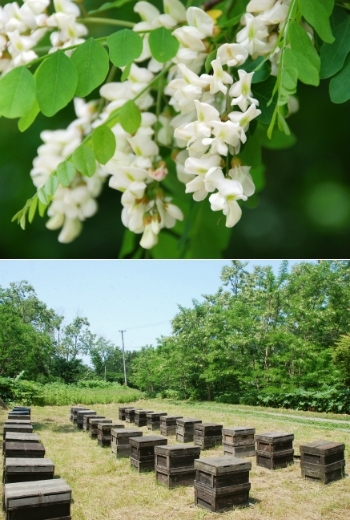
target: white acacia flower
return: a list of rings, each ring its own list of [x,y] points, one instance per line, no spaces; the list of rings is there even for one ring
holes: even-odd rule
[[[201,77],[207,79],[210,84],[210,94],[215,94],[221,91],[225,96],[228,90],[225,84],[233,84],[233,79],[230,74],[223,70],[220,58],[219,56],[218,58],[212,61],[211,64],[214,72],[211,76],[204,73]]]
[[[288,6],[284,1],[277,0],[271,8],[259,14],[258,18],[262,20],[265,24],[270,25],[274,25],[283,24],[287,17],[288,13]]]
[[[145,225],[143,234],[140,243],[141,247],[145,249],[150,249],[158,243],[158,234],[155,229],[156,222],[155,219],[151,219],[149,223]]]
[[[237,160],[229,171],[228,174],[231,179],[238,181],[241,185],[245,196],[248,197],[254,194],[255,190],[255,186],[252,177],[250,173],[250,167],[246,166],[242,166],[238,160]]]
[[[221,168],[215,166],[210,168],[205,174],[198,175],[193,179],[186,184],[186,193],[193,193],[193,199],[196,201],[200,201],[205,199],[208,193],[215,191],[218,187],[225,179],[224,175]]]
[[[145,1],[140,1],[135,4],[134,9],[135,12],[138,13],[142,21],[146,22],[152,25],[152,22],[158,18],[160,14],[160,11],[154,6],[150,3]]]
[[[239,80],[232,85],[229,92],[229,95],[234,98],[236,98],[231,100],[231,105],[237,105],[244,113],[250,104],[259,105],[259,101],[252,97],[251,87],[251,83],[254,73],[255,72],[248,73],[242,69],[238,70]]]
[[[250,13],[258,13],[263,12],[271,8],[275,4],[276,0],[250,0],[246,8],[246,11]]]
[[[163,5],[165,14],[169,15],[178,23],[187,21],[186,20],[186,9],[184,5],[178,0],[163,0]]]
[[[240,183],[235,180],[225,179],[220,183],[219,192],[212,194],[209,198],[211,205],[211,209],[214,211],[218,211],[222,210],[224,215],[226,216],[226,227],[233,227],[241,218],[242,211],[237,201],[240,199],[245,200],[248,198],[244,196],[243,189]]]
[[[261,114],[261,110],[257,108],[255,104],[253,104],[244,112],[234,111],[228,114],[228,116],[233,123],[238,123],[240,128],[240,138],[242,143],[246,142],[246,137],[245,133],[248,129],[250,121],[257,117]]]
[[[184,216],[181,210],[175,205],[170,202],[171,198],[165,198],[164,200],[158,199],[156,201],[157,208],[161,219],[160,224],[161,222],[161,227],[165,227],[165,228],[169,229],[175,226],[177,220],[183,221]]]
[[[147,170],[130,166],[122,166],[118,163],[113,161],[113,159],[105,165],[103,169],[106,173],[111,174],[109,181],[109,186],[114,189],[124,192],[128,189],[133,192],[137,190],[136,198],[141,198],[146,187],[145,181],[148,177],[148,174]],[[134,190],[130,189],[133,185]]]
[[[225,44],[220,46],[217,52],[217,57],[220,58],[222,65],[226,64],[230,67],[242,65],[246,60],[249,54],[246,48],[242,45],[235,43],[229,44]]]
[[[226,145],[230,145],[235,149],[240,146],[240,135],[239,128],[237,124],[230,121],[223,122],[212,122],[212,134],[216,137],[212,138],[207,138],[203,139],[203,144],[206,145],[211,146],[211,153],[215,154],[218,153],[221,155],[227,156],[228,150],[228,146]]]
[[[69,243],[79,236],[83,228],[82,223],[78,218],[72,219],[64,218],[64,223],[60,233],[57,240],[61,243]],[[47,229],[58,229],[52,227],[52,222],[50,218],[46,225]]]
[[[195,51],[196,53],[205,51],[206,49],[205,45],[202,40],[204,39],[205,35],[195,27],[183,26],[183,27],[175,29],[172,34],[174,35],[183,46],[189,48],[192,52]]]
[[[204,37],[212,36],[214,28],[214,22],[212,18],[203,10],[199,8],[195,7],[188,7],[186,15],[187,21],[189,25],[195,27],[202,33]]]
[[[202,103],[198,101],[195,101],[197,115],[199,122],[208,124],[212,124],[213,121],[220,121],[220,115],[217,109],[207,103]]]
[[[237,42],[246,48],[253,59],[260,55],[265,53],[266,47],[266,40],[269,34],[265,23],[261,19],[250,14],[246,12],[241,19],[241,23],[246,26],[238,32],[236,36]]]

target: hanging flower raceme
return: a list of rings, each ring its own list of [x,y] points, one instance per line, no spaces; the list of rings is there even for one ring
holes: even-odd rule
[[[20,102],[7,92],[10,108],[0,101],[0,115],[19,118],[20,131],[27,129],[40,111],[49,118],[74,99],[77,118],[64,130],[44,131],[31,174],[37,193],[16,217],[22,226],[28,211],[32,217],[40,200],[41,208],[48,207],[48,229],[61,229],[58,240],[69,243],[81,232],[83,222],[97,211],[96,200],[104,183],[121,193],[121,222],[132,232],[140,235],[140,246],[148,250],[158,243],[160,233],[172,228],[172,235],[178,234],[181,227],[176,224],[184,218],[182,210],[188,211],[186,196],[179,203],[181,186],[173,176],[172,160],[184,193],[216,212],[223,212],[227,228],[234,226],[242,216],[241,204],[255,193],[254,179],[259,178],[264,166],[257,167],[251,151],[262,134],[271,137],[275,126],[288,133],[286,117],[299,107],[294,96],[298,79],[303,81],[306,68],[297,68],[298,55],[306,48],[304,58],[310,60],[314,84],[318,78],[319,58],[313,44],[313,30],[299,2],[292,0],[249,0],[242,16],[230,18],[231,3],[222,0],[223,10],[208,11],[192,6],[188,8],[179,0],[163,0],[163,10],[146,1],[135,2],[134,11],[141,20],[136,23],[113,19],[113,25],[124,26],[106,37],[86,39],[89,24],[105,23],[105,18],[94,18],[94,12],[87,13],[70,0],[37,0],[24,0],[20,7],[16,2],[0,7],[0,71],[5,80],[0,88],[18,91]],[[40,58],[41,42],[44,35],[52,44]],[[92,102],[82,100],[87,96],[96,97],[98,88],[100,99]],[[22,67],[17,76],[13,70]],[[104,5],[95,11],[105,11]]]

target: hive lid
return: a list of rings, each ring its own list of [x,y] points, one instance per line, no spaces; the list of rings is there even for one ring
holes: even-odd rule
[[[10,457],[5,459],[5,465],[7,472],[9,467],[13,468],[14,467],[26,467],[30,466],[31,467],[36,466],[34,467],[42,466],[54,468],[54,464],[52,460],[48,458],[36,458],[16,457]]]
[[[63,479],[51,479],[47,480],[28,482],[12,483],[4,485],[4,500],[5,508],[9,510],[21,507],[49,504],[71,500],[71,489]]]
[[[329,452],[343,451],[345,448],[345,444],[341,443],[324,440],[317,440],[310,443],[301,445],[300,446],[300,453],[304,452],[309,453],[322,455],[326,452],[331,453]]]
[[[255,436],[255,440],[265,441],[270,443],[275,442],[280,442],[292,440],[294,439],[294,434],[282,431],[271,431],[273,432],[268,432],[261,434],[256,434]]]
[[[195,469],[210,473],[214,475],[217,475],[234,472],[247,471],[251,470],[252,465],[251,462],[233,456],[225,455],[223,456],[202,458],[195,460],[194,465],[195,465]]]
[[[240,427],[235,427],[231,426],[233,427],[224,427],[223,429],[223,433],[225,434],[238,435],[251,434],[255,434],[255,428],[250,427],[238,426]]]

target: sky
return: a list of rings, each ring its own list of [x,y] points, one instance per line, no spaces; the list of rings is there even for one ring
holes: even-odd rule
[[[191,308],[193,299],[201,300],[202,294],[214,294],[221,285],[220,275],[222,267],[231,264],[229,260],[68,260],[1,260],[0,265],[0,287],[7,288],[11,282],[27,281],[34,287],[38,298],[65,318],[64,324],[68,324],[78,315],[89,319],[91,333],[103,336],[117,346],[121,346],[121,335],[120,330],[124,330],[124,342],[125,350],[139,350],[143,345],[157,345],[157,338],[170,335],[172,319],[178,311],[178,305]],[[251,260],[247,268],[251,271],[255,265],[271,265],[277,273],[281,260]],[[293,265],[298,261],[292,260],[289,265]]]

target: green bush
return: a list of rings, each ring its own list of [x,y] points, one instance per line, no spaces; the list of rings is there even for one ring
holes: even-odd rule
[[[338,389],[334,388],[327,388],[321,391],[309,391],[302,389],[298,389],[294,391],[284,392],[263,390],[258,396],[254,404],[267,407],[280,407],[298,410],[323,412],[344,413],[350,413],[350,388]]]
[[[23,405],[43,405],[43,388],[40,384],[29,381],[0,377],[0,398],[7,404],[17,403]]]

